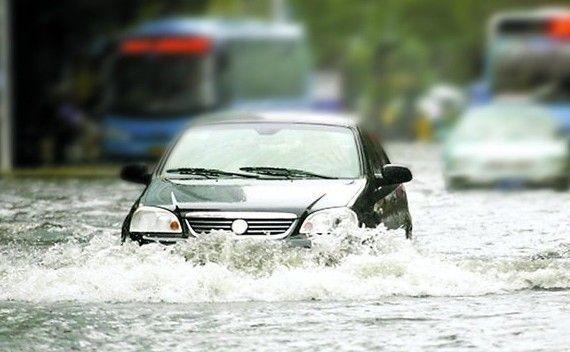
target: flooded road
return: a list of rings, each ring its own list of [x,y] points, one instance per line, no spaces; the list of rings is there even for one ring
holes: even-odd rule
[[[404,240],[402,234],[379,229],[319,238],[312,250],[288,248],[281,242],[233,241],[218,233],[209,238],[170,247],[119,245],[119,228],[125,215],[141,188],[118,181],[26,181],[0,180],[0,351],[58,350],[162,351],[258,349],[265,350],[463,350],[568,351],[570,343],[570,194],[550,191],[473,191],[451,194],[443,189],[437,147],[421,145],[393,145],[388,148],[392,161],[410,165],[416,179],[407,186],[414,227],[414,242]],[[370,245],[360,245],[363,238],[375,238]]]

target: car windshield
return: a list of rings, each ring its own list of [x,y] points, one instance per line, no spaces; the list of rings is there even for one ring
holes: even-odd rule
[[[467,114],[464,119],[460,122],[453,135],[453,139],[457,141],[467,141],[471,142],[486,141],[507,141],[511,142],[518,141],[545,140],[554,138],[556,135],[556,124],[552,117],[546,112],[541,109],[522,106],[518,108],[503,107],[501,108],[493,108],[477,110]]]
[[[191,128],[183,134],[171,152],[163,168],[165,175],[173,175],[166,170],[187,169],[206,169],[237,173],[258,173],[275,177],[284,176],[283,169],[293,171],[286,177],[305,178],[312,178],[317,175],[329,178],[357,178],[361,175],[360,160],[354,133],[351,129],[346,127],[305,124],[273,123],[235,123],[231,124],[216,124]]]

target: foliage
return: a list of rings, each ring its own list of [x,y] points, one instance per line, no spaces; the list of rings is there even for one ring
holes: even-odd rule
[[[321,67],[336,68],[343,71],[348,84],[348,98],[354,103],[361,92],[378,106],[411,89],[419,89],[437,81],[445,81],[464,84],[477,79],[481,72],[487,19],[494,13],[501,10],[535,7],[548,5],[550,1],[492,0],[362,0],[356,1],[334,0],[290,0],[296,18],[307,25],[317,64]]]

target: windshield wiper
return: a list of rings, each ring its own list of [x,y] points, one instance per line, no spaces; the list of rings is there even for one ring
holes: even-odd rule
[[[203,176],[206,178],[216,178],[222,176],[229,176],[247,178],[259,178],[259,176],[250,174],[234,172],[225,171],[217,169],[201,168],[176,168],[172,169],[167,169],[166,172],[169,173],[175,173],[185,175],[194,175]]]
[[[334,177],[317,174],[307,171],[296,169],[285,168],[277,167],[241,167],[240,170],[242,171],[254,173],[262,175],[284,177],[289,179],[303,177],[313,178],[330,179],[338,179]]]

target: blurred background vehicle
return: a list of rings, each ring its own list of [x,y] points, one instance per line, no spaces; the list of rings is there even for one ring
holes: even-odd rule
[[[457,189],[469,186],[496,185],[506,187],[525,185],[553,187],[560,190],[567,190],[570,184],[570,140],[559,131],[556,119],[548,109],[535,104],[516,102],[498,102],[482,107],[476,107],[467,112],[450,136],[444,148],[444,173],[446,184],[449,189]]]
[[[288,109],[308,108],[310,104],[309,80],[310,76],[309,57],[302,27],[298,25],[278,22],[242,21],[205,18],[176,18],[143,23],[120,40],[104,84],[103,151],[106,157],[135,157],[139,158],[160,156],[171,139],[181,131],[189,118],[199,113],[222,108],[239,109],[257,109],[261,108]]]
[[[550,8],[546,9],[509,11],[497,14],[490,20],[488,50],[485,77],[493,96],[498,96],[506,94],[522,96],[544,105],[551,110],[560,123],[560,127],[566,134],[570,135],[570,10],[566,8]]]

